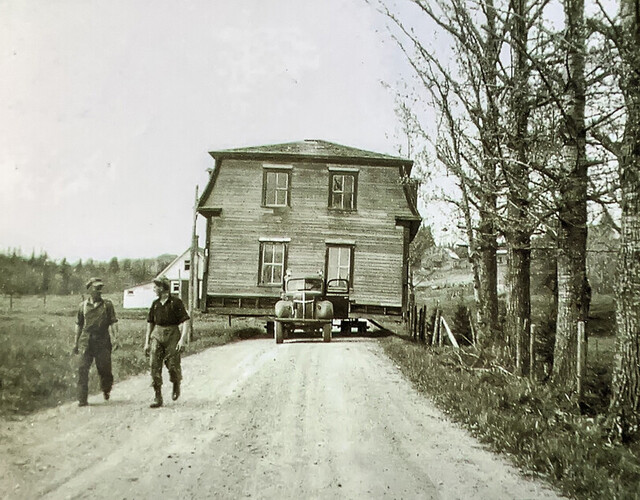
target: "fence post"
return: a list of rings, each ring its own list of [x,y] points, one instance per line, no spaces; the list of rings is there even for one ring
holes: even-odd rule
[[[434,346],[437,344],[438,328],[440,313],[439,309],[436,309],[435,320],[434,319],[433,332],[431,345]]]
[[[470,310],[468,312],[468,319],[471,333],[471,337],[472,343],[475,346],[477,343],[476,333],[475,328],[473,323],[473,319]]]
[[[412,339],[416,341],[417,333],[417,316],[418,310],[416,305],[414,305],[412,309]]]
[[[419,318],[419,340],[422,342],[426,341],[425,340],[425,306],[424,306],[420,309]]]
[[[534,351],[535,341],[535,325],[532,324],[530,334],[529,357],[529,377],[531,381],[535,381],[535,355]]]
[[[583,382],[583,378],[586,361],[584,358],[585,352],[584,346],[585,334],[585,324],[583,321],[579,321],[577,325],[578,329],[577,342],[577,368],[576,372],[577,384],[577,394],[578,402],[580,401],[582,396]]]

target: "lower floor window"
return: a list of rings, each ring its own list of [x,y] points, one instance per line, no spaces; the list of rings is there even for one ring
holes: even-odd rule
[[[283,281],[286,258],[286,243],[280,242],[261,242],[260,247],[259,284],[264,285],[281,285]]]
[[[346,280],[351,288],[352,284],[353,256],[353,246],[349,245],[327,245],[326,272],[326,277],[327,281],[334,279]]]

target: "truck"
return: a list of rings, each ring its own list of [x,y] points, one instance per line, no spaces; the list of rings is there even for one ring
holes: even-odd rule
[[[296,276],[289,274],[285,276],[281,298],[275,305],[274,326],[273,330],[276,343],[279,344],[296,332],[303,332],[309,334],[321,334],[324,342],[330,342],[332,338],[332,329],[334,322],[340,322],[340,331],[344,333],[350,330],[354,324],[360,333],[366,332],[366,322],[356,319],[349,318],[350,305],[349,300],[349,285],[347,280],[338,278],[327,280],[319,273],[312,275],[300,275]]]

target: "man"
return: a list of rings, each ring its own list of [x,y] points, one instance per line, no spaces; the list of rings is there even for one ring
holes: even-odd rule
[[[105,401],[109,399],[113,381],[111,358],[112,342],[116,343],[117,327],[117,320],[114,307],[111,301],[101,298],[104,284],[101,279],[93,277],[85,284],[90,297],[80,304],[77,315],[76,324],[74,354],[81,354],[78,371],[78,406],[88,406],[88,376],[91,365],[94,359],[100,380],[101,387]]]
[[[180,395],[180,385],[182,377],[181,368],[181,354],[184,350],[187,337],[189,316],[182,301],[170,293],[170,281],[164,276],[154,279],[154,291],[158,297],[152,304],[149,311],[144,349],[145,355],[150,356],[150,367],[152,382],[155,393],[154,401],[149,407],[158,408],[163,405],[162,390],[162,367],[163,361],[169,372],[170,380],[173,384],[172,399],[177,400]]]

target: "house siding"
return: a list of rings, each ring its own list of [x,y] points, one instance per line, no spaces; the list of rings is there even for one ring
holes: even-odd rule
[[[266,208],[261,206],[262,198],[263,162],[255,160],[225,160],[220,163],[215,185],[209,196],[201,205],[222,208],[221,215],[211,218],[209,238],[209,262],[207,290],[210,295],[254,296],[272,297],[279,295],[279,287],[258,286],[260,238],[289,238],[286,268],[294,273],[312,273],[325,268],[326,241],[345,240],[355,242],[352,299],[359,304],[402,306],[404,229],[396,226],[396,216],[412,216],[405,198],[397,167],[358,165],[357,212],[342,212],[328,209],[329,189],[329,168],[354,167],[349,165],[295,162],[281,165],[292,165],[290,188],[290,207]]]

